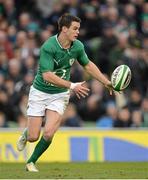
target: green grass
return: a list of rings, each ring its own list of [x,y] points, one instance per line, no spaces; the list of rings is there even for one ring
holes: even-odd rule
[[[113,179],[148,179],[148,162],[125,162],[121,163],[117,162],[107,162],[105,163],[38,163],[37,166],[38,167],[40,171],[37,173],[26,172],[24,169],[25,164],[23,163],[0,163],[0,179],[53,179]]]

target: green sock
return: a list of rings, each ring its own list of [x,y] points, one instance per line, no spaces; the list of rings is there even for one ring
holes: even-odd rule
[[[46,141],[43,137],[43,135],[40,140],[36,146],[33,153],[27,162],[28,163],[33,162],[34,164],[43,153],[44,152],[45,152],[47,148],[48,148],[52,141],[52,139],[48,141]]]

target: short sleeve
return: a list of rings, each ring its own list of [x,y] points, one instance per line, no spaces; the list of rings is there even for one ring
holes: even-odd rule
[[[53,53],[51,51],[47,51],[43,46],[40,51],[40,62],[39,60],[40,68],[41,72],[44,72],[53,71],[54,67],[54,62]]]
[[[84,49],[84,45],[82,43],[81,46],[79,50],[78,57],[77,59],[79,63],[83,66],[87,65],[89,62],[88,56],[87,55]]]

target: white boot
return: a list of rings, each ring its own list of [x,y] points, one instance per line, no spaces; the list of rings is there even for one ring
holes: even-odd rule
[[[29,162],[31,163],[27,163],[26,166],[26,171],[33,172],[38,172],[40,170],[38,170],[33,162]]]

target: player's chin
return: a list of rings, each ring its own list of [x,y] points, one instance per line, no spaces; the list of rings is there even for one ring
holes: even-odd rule
[[[72,41],[74,41],[79,37],[76,36],[74,36]]]

